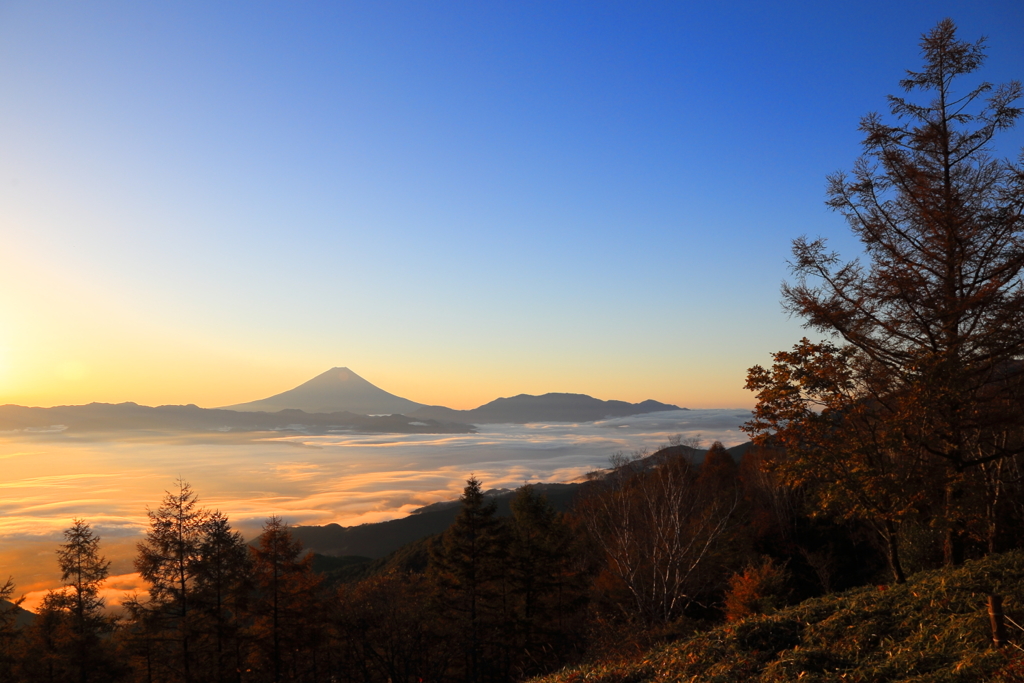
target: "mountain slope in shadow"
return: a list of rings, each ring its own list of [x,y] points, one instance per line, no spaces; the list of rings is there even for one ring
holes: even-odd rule
[[[337,557],[358,556],[374,559],[381,558],[408,544],[444,531],[450,526],[460,511],[460,501],[446,501],[421,508],[409,516],[399,519],[344,528],[336,523],[319,526],[296,526],[291,528],[293,537],[301,541],[304,548],[318,554]],[[534,489],[545,496],[556,510],[566,511],[582,485],[573,483],[569,484],[536,484]],[[511,514],[511,502],[514,491],[505,490],[490,490],[485,493],[486,498],[496,500],[498,516],[507,516]]]
[[[389,521],[346,527],[336,524],[317,526],[296,526],[291,528],[294,537],[302,541],[303,547],[317,554],[336,557],[355,556],[373,559],[382,558],[409,544],[445,531],[458,515],[461,505],[458,500],[434,503],[419,509],[409,516]],[[568,511],[587,483],[541,483],[533,485],[534,490],[545,497],[557,511]],[[645,458],[641,466],[652,467],[671,457],[684,457],[695,463],[703,462],[705,451],[682,446],[668,446]],[[486,497],[496,502],[498,516],[510,516],[511,502],[516,491],[505,489],[493,489],[484,493]],[[726,449],[738,463],[750,445],[748,442]],[[617,469],[601,472],[598,477],[616,477]]]

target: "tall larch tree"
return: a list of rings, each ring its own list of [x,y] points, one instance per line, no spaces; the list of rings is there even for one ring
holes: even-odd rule
[[[586,577],[575,561],[578,540],[567,522],[533,486],[525,485],[517,491],[511,503],[512,516],[508,519],[507,582],[511,600],[515,654],[513,673],[518,678],[543,673],[560,664],[579,639],[579,617],[586,604]]]
[[[175,491],[167,491],[160,508],[148,511],[150,527],[145,540],[139,544],[135,567],[149,586],[149,602],[137,605],[135,615],[141,636],[176,644],[177,653],[166,661],[172,678],[190,683],[196,679],[193,671],[196,618],[193,601],[200,568],[202,546],[210,516],[209,512],[199,505],[198,496],[187,482],[178,479]]]
[[[227,517],[219,511],[214,511],[207,519],[199,549],[192,603],[195,616],[195,629],[200,666],[204,679],[214,683],[236,680],[244,665],[246,645],[243,631],[253,583],[253,568],[250,550],[239,532],[232,530]]]
[[[99,594],[100,585],[108,577],[110,562],[99,553],[100,539],[86,522],[80,519],[74,519],[72,527],[64,531],[65,542],[58,547],[57,554],[64,590],[61,594],[60,603],[69,616],[73,664],[79,683],[108,678],[102,673],[113,664],[105,653],[106,647],[100,637],[111,630],[111,620],[103,613],[104,601]]]
[[[259,680],[278,682],[288,680],[315,680],[321,664],[319,660],[324,638],[322,630],[325,619],[318,599],[320,579],[312,570],[312,555],[305,553],[300,542],[293,537],[287,523],[273,515],[266,523],[253,549],[253,577],[255,592],[251,609],[253,617],[252,635],[255,645],[252,661]]]
[[[1021,82],[1015,81],[998,86],[985,82],[967,83],[985,60],[985,39],[971,43],[957,40],[955,23],[946,18],[921,38],[923,69],[909,72],[900,84],[906,93],[924,92],[930,98],[921,103],[902,96],[889,96],[890,118],[872,112],[861,120],[865,151],[850,173],[836,173],[828,178],[828,206],[842,214],[863,246],[865,259],[843,260],[820,239],[801,238],[794,241],[791,268],[797,280],[783,286],[783,303],[809,327],[836,341],[848,362],[842,389],[849,403],[828,408],[827,418],[837,425],[853,410],[866,429],[877,428],[886,447],[873,459],[909,458],[936,463],[942,481],[927,484],[944,492],[941,513],[932,517],[945,535],[944,552],[947,563],[958,560],[967,528],[974,523],[964,505],[971,470],[1024,452],[1024,374],[1021,367],[1024,345],[1024,164],[992,155],[995,135],[1012,127],[1020,116]],[[762,368],[753,368],[748,386],[759,394],[758,414],[748,427],[757,442],[770,443],[778,428],[818,420],[808,412],[786,418],[773,404],[781,394],[792,394],[780,407],[788,410],[802,397],[799,384],[779,382]],[[799,457],[826,457],[825,449],[811,449]],[[838,440],[829,447],[841,453],[843,446]]]
[[[505,557],[507,537],[500,519],[496,517],[496,503],[485,498],[479,479],[471,476],[460,498],[461,506],[458,516],[432,551],[428,571],[436,587],[441,611],[451,620],[456,636],[463,645],[463,678],[470,683],[503,679],[508,672],[507,641],[503,640],[508,614]]]

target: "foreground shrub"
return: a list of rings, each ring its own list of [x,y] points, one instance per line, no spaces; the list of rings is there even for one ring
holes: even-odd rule
[[[767,614],[784,605],[788,591],[789,573],[784,564],[778,564],[771,558],[765,558],[759,565],[748,565],[743,572],[735,574],[729,579],[728,589],[724,599],[726,620],[732,621],[755,614]]]
[[[544,683],[597,682],[605,683],[691,681],[726,683],[805,681],[859,681],[865,683],[896,681],[963,682],[987,681],[1024,682],[1021,652],[1012,645],[998,649],[992,645],[987,614],[988,593],[1002,594],[1007,617],[1024,625],[1024,552],[1016,551],[968,563],[964,566],[914,574],[907,583],[887,589],[870,586],[807,601],[772,614],[751,616],[649,651],[626,663],[577,667],[544,679]],[[1009,624],[1011,644],[1024,645],[1024,632]]]

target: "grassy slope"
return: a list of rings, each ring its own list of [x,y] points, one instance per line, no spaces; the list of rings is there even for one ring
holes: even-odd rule
[[[568,669],[541,680],[547,683],[631,683],[679,681],[721,682],[774,681],[879,681],[1024,681],[1024,652],[1010,645],[998,651],[991,646],[987,608],[987,592],[1003,595],[1005,614],[1024,626],[1024,552],[1017,551],[972,562],[953,569],[920,572],[903,585],[882,589],[870,586],[811,600],[770,615],[745,619],[657,648],[636,659],[620,663],[587,665]],[[1024,646],[1024,632],[1007,623],[1010,642]]]

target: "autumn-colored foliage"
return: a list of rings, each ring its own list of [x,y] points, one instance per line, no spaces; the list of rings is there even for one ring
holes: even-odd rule
[[[765,615],[754,615],[711,628],[673,643],[661,645],[625,661],[580,665],[538,680],[538,683],[668,683],[672,681],[714,681],[718,683],[785,683],[789,681],[858,681],[880,683],[912,680],[957,683],[984,681],[1018,681],[1021,652],[1012,646],[993,648],[986,610],[988,592],[1003,594],[1007,613],[1018,623],[1024,624],[1024,553],[1016,551],[966,563],[962,566],[920,573],[882,592],[875,585],[814,599]],[[1024,645],[1024,631],[1014,627],[1011,642]]]
[[[784,564],[780,564],[770,557],[756,564],[750,564],[741,572],[733,574],[729,581],[728,589],[724,595],[725,617],[729,622],[752,615],[770,613],[785,604],[790,576]]]
[[[923,104],[890,96],[891,123],[874,113],[861,119],[865,153],[849,175],[840,172],[829,177],[829,205],[844,216],[865,250],[866,260],[843,261],[821,240],[795,239],[791,266],[797,282],[783,285],[783,305],[830,341],[803,340],[789,352],[777,352],[771,368],[752,367],[746,385],[758,395],[758,405],[746,429],[756,442],[782,451],[771,463],[783,484],[812,493],[816,510],[872,523],[882,539],[895,581],[907,578],[901,555],[904,528],[931,527],[942,534],[945,562],[960,561],[969,542],[995,549],[1000,531],[999,500],[1010,481],[996,463],[1016,459],[1024,452],[1024,373],[1019,359],[1024,351],[1024,290],[1019,283],[1024,264],[1024,165],[991,156],[991,140],[1020,117],[1021,84],[1016,81],[999,86],[983,83],[961,91],[963,79],[984,62],[984,41],[958,41],[954,24],[946,18],[921,39],[924,66],[900,82],[905,92],[927,91],[933,99]]]
[[[318,590],[320,579],[311,569],[312,558],[303,552],[301,544],[293,538],[288,525],[273,515],[266,523],[253,551],[252,579],[255,589],[250,608],[250,635],[252,643],[249,665],[262,679],[274,681],[314,678],[316,671],[316,652],[324,648],[326,637]]]
[[[57,553],[65,587],[50,594],[30,626],[16,626],[17,609],[0,601],[0,679],[24,682],[64,680],[178,682],[508,683],[541,674],[545,683],[632,683],[682,681],[1021,681],[1024,610],[1024,289],[1024,165],[991,156],[990,141],[1020,118],[1020,83],[955,90],[983,64],[984,44],[958,41],[953,23],[945,19],[922,39],[924,67],[900,82],[905,91],[929,91],[926,104],[890,97],[891,122],[874,113],[862,119],[865,153],[850,173],[829,177],[829,205],[844,215],[865,249],[865,260],[844,262],[820,240],[797,239],[793,246],[795,282],[783,287],[783,303],[824,339],[806,339],[748,372],[747,385],[758,397],[747,431],[755,443],[740,462],[719,442],[704,452],[676,437],[654,455],[616,456],[609,470],[592,473],[568,514],[555,511],[530,485],[519,490],[505,519],[475,476],[466,483],[454,524],[438,537],[334,578],[329,586],[283,520],[272,516],[249,546],[221,513],[204,509],[187,483],[180,480],[153,511],[135,564],[150,593],[129,599],[119,624],[104,615],[98,589],[108,566],[87,523],[77,520]],[[990,593],[1002,596],[1010,645],[993,642],[985,609]],[[0,600],[13,599],[14,584],[0,584]],[[350,567],[361,559],[348,557],[323,563]]]

